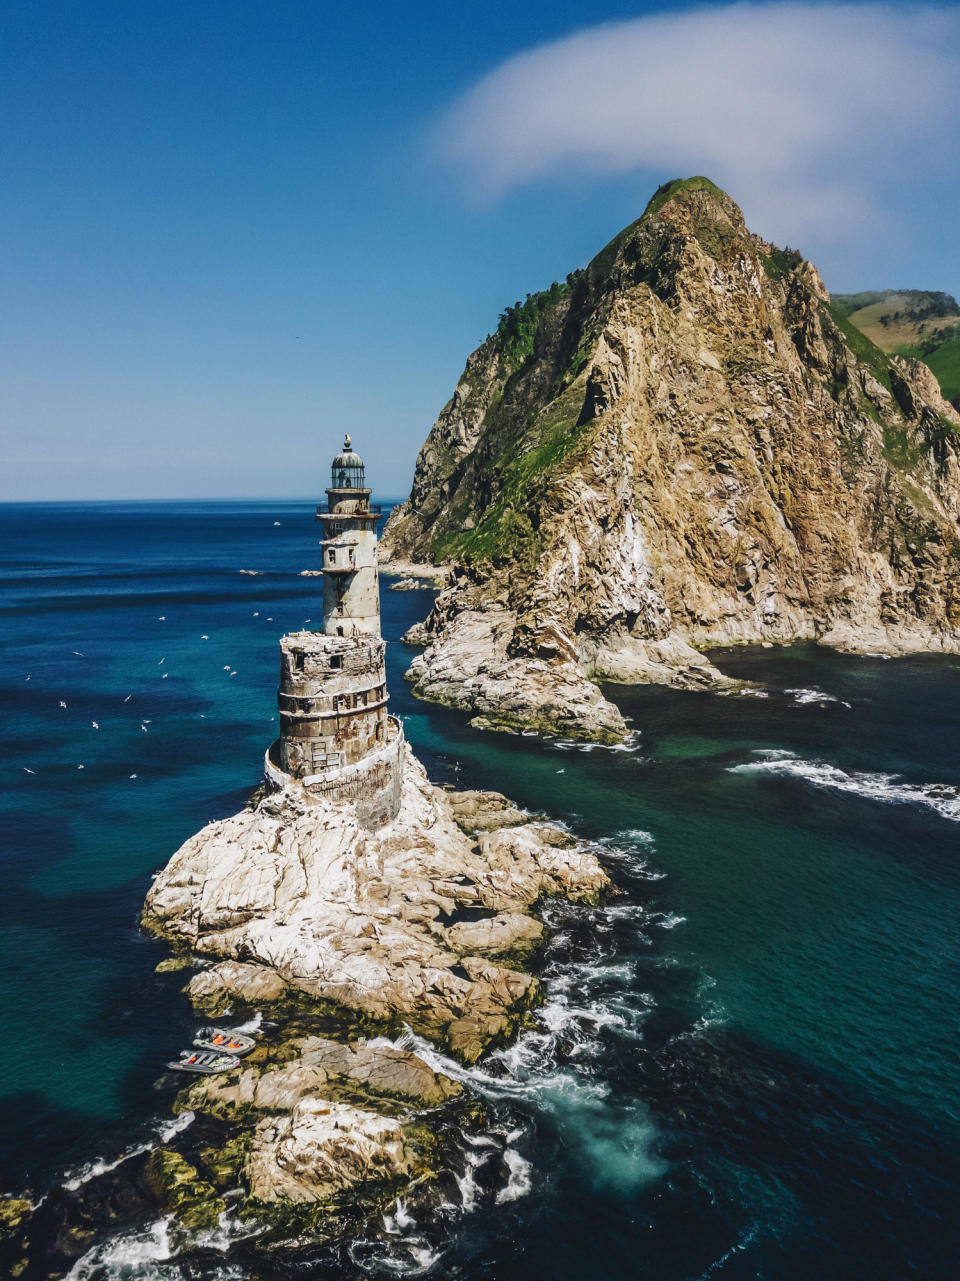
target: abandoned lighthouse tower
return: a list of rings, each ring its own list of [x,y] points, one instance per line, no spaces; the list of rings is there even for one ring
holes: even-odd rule
[[[281,638],[281,669],[278,699],[280,738],[268,750],[265,761],[266,780],[273,787],[300,786],[308,798],[355,803],[359,820],[366,828],[378,827],[395,817],[399,809],[404,745],[401,723],[386,712],[385,642],[381,639],[376,527],[381,509],[369,505],[371,490],[365,487],[364,465],[346,436],[343,451],[334,458],[327,503],[317,508],[316,519],[322,523],[323,632],[299,631]]]

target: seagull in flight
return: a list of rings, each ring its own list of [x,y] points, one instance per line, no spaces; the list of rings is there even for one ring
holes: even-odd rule
[[[67,708],[67,704],[65,701],[61,700],[59,702],[59,707],[65,709]]]
[[[91,722],[93,728],[99,730],[99,726],[98,722],[95,720]]]
[[[25,678],[26,681],[30,681],[31,677],[31,674],[27,674]]]
[[[132,698],[132,694],[128,694],[122,701],[124,703],[128,702]]]
[[[82,652],[78,651],[73,651],[73,653],[77,656],[85,656]]]
[[[159,616],[157,621],[164,621],[166,620],[166,616]]]
[[[34,770],[27,767],[23,767],[24,771],[31,775],[36,774]]]
[[[205,634],[201,635],[201,640],[207,640],[209,639],[209,635]]]
[[[162,679],[167,679],[169,675],[169,673],[165,673],[164,675],[163,673]]]
[[[148,732],[146,724],[141,724],[140,728],[142,732]]]
[[[137,778],[137,774],[134,773],[129,776],[130,779],[135,779]]]
[[[162,665],[165,661],[165,656],[163,656],[159,661],[157,665]]]
[[[78,770],[82,770],[86,767],[82,764],[78,764],[77,768]]]
[[[259,611],[255,611],[252,616],[254,617],[258,617],[260,613]]]

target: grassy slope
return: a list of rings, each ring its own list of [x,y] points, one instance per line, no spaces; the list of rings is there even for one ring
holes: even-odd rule
[[[939,381],[945,399],[957,402],[960,398],[960,334],[956,334],[941,344],[933,351],[928,354],[923,354],[915,350],[907,350],[902,354],[915,355],[929,366]]]
[[[832,296],[832,308],[841,314],[874,344],[886,352],[894,352],[923,360],[936,375],[946,400],[956,400],[960,395],[960,307],[949,294],[915,290],[899,291],[886,290]]]

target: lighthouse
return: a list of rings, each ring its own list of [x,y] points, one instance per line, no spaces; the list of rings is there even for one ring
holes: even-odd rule
[[[317,509],[316,519],[323,523],[323,631],[329,635],[345,635],[363,632],[380,636],[380,616],[376,528],[380,515],[380,507],[371,507],[369,501],[371,490],[365,487],[365,469],[362,459],[353,450],[350,436],[346,434],[342,451],[332,460],[331,485],[326,491],[328,502]]]
[[[265,776],[273,788],[296,786],[308,798],[353,802],[361,825],[374,828],[394,818],[399,808],[404,744],[401,723],[387,713],[388,697],[385,670],[385,643],[381,637],[377,558],[379,507],[371,506],[363,462],[346,435],[343,448],[333,459],[326,503],[317,507],[316,518],[324,531],[320,543],[323,590],[323,631],[297,631],[280,640],[281,666],[278,702],[280,737],[265,754]]]

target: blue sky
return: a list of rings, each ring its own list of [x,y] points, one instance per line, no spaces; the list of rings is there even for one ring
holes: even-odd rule
[[[960,28],[958,6],[764,4],[685,6],[552,2],[335,6],[316,3],[20,3],[10,0],[0,17],[0,134],[4,195],[0,205],[0,499],[316,495],[342,431],[351,430],[380,494],[405,493],[418,449],[471,351],[494,326],[501,308],[585,262],[642,208],[664,178],[705,171],[742,203],[752,229],[805,251],[835,291],[890,286],[960,290],[958,255]]]

